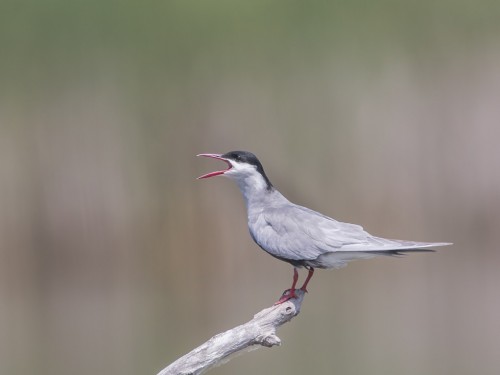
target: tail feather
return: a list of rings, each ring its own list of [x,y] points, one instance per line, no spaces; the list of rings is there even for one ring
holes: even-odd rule
[[[421,253],[430,252],[434,252],[437,250],[421,248],[417,248],[415,249],[411,249],[391,250],[371,251],[367,251],[365,252],[371,254],[375,255],[396,256],[402,256],[407,254],[408,253],[416,253],[423,252]]]

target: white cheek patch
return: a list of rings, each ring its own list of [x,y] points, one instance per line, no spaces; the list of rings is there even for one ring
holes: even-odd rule
[[[245,177],[253,175],[257,173],[255,166],[245,163],[240,163],[232,161],[232,163],[231,161],[232,167],[226,174],[229,176],[237,178],[245,178]]]
[[[259,191],[265,189],[267,186],[266,182],[262,175],[258,172],[256,166],[244,163],[231,162],[233,167],[223,175],[234,180],[237,182],[244,195],[245,196],[251,192]]]

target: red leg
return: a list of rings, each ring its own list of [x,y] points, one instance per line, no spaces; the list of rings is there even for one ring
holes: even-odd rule
[[[298,273],[297,268],[294,267],[294,271],[293,280],[291,288],[284,291],[281,297],[275,304],[276,305],[283,303],[292,298],[296,298],[295,290],[298,279]]]
[[[314,268],[310,267],[307,269],[309,270],[308,275],[304,283],[300,289],[305,292],[307,292],[307,285],[310,280],[312,277],[314,273]]]
[[[293,290],[295,289],[297,281],[298,281],[298,273],[297,268],[294,267],[294,272],[292,285],[290,289]]]

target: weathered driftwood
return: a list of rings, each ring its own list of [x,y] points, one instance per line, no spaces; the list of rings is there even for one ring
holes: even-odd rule
[[[297,298],[288,301],[284,303],[267,308],[257,313],[251,321],[216,335],[203,344],[177,360],[158,373],[158,375],[196,375],[201,374],[213,367],[224,363],[230,360],[231,356],[239,352],[252,350],[261,346],[270,347],[281,344],[281,341],[276,334],[276,329],[280,326],[289,321],[300,312],[300,308],[304,297],[304,292],[300,290],[296,290]]]

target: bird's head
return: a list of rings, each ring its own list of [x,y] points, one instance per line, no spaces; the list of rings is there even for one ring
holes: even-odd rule
[[[227,165],[227,169],[211,172],[198,177],[198,179],[203,179],[220,175],[228,177],[237,181],[240,186],[244,183],[254,184],[256,186],[262,184],[268,189],[272,189],[272,185],[267,177],[261,164],[257,157],[253,153],[245,151],[231,151],[224,154],[201,154],[197,155],[216,159],[224,161]]]

